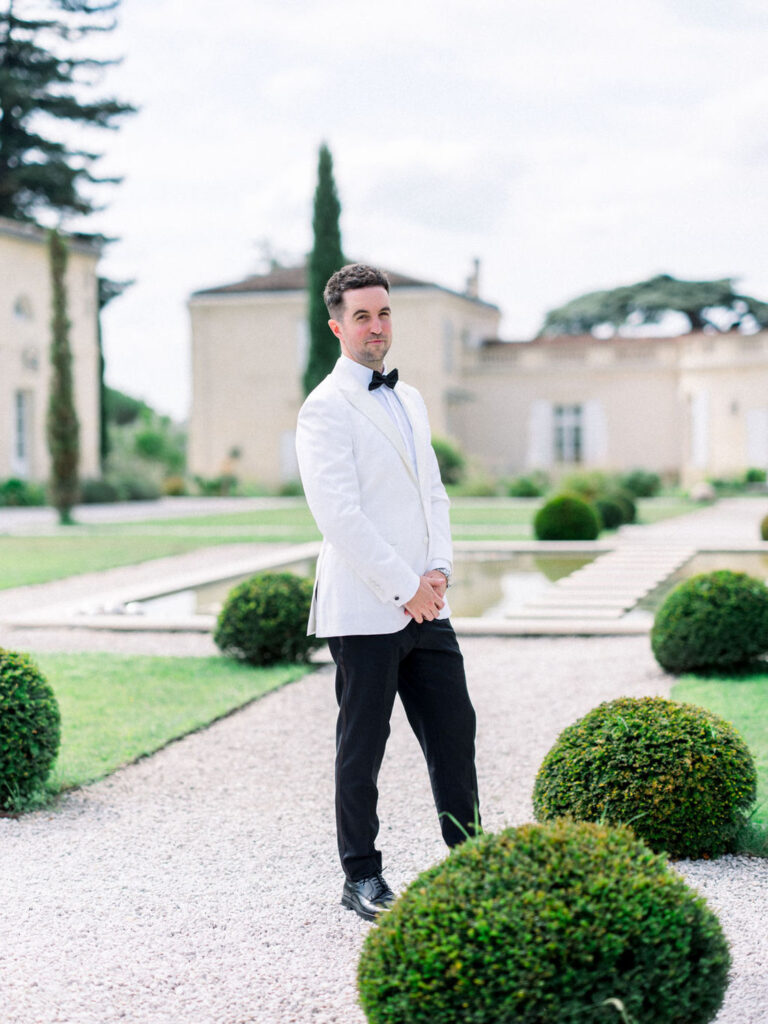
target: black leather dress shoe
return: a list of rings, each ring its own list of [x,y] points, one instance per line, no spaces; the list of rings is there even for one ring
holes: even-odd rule
[[[354,911],[365,920],[374,920],[379,913],[391,910],[396,898],[381,874],[377,874],[370,877],[354,881],[345,880],[341,901],[342,905]]]

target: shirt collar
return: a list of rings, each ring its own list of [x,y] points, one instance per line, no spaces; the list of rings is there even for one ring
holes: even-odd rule
[[[342,353],[340,357],[340,364],[346,377],[351,377],[358,384],[367,388],[372,378],[372,369],[354,360]],[[386,363],[382,368],[382,372],[386,374]]]

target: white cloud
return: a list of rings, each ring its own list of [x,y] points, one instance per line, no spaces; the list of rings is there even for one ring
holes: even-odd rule
[[[764,70],[768,20],[758,0],[723,5],[710,0],[632,0],[616,5],[593,0],[393,0],[383,9],[340,0],[223,0],[215,6],[176,0],[125,0],[119,33],[104,46],[127,55],[124,65],[109,74],[104,88],[143,106],[118,135],[102,135],[98,146],[109,151],[103,169],[127,175],[108,212],[89,226],[122,236],[103,265],[109,275],[138,278],[136,286],[108,310],[105,323],[109,379],[180,415],[188,395],[186,298],[193,289],[240,277],[255,268],[259,239],[300,256],[311,244],[311,205],[319,141],[330,143],[343,207],[344,242],[347,253],[460,288],[474,256],[483,258],[483,289],[504,308],[508,336],[530,336],[549,308],[582,291],[645,277],[662,270],[685,277],[741,274],[744,289],[768,297],[768,203],[762,179],[768,151],[768,82]]]

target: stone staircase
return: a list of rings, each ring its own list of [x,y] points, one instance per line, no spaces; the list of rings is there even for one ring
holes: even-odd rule
[[[555,582],[524,604],[522,608],[509,616],[510,621],[521,622],[618,620],[640,600],[696,554],[694,546],[673,542],[668,544],[661,543],[651,546],[629,543],[623,544],[566,577]]]

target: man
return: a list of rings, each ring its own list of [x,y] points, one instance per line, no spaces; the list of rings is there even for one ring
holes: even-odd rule
[[[467,691],[462,657],[450,620],[445,595],[453,566],[447,498],[431,443],[426,408],[417,390],[397,380],[397,370],[385,375],[384,360],[393,341],[388,279],[380,270],[356,263],[343,268],[330,278],[324,293],[331,330],[340,341],[341,355],[334,369],[307,398],[299,414],[296,443],[300,471],[308,504],[323,536],[308,631],[327,638],[336,667],[336,695],[339,707],[336,753],[336,817],[339,852],[345,877],[341,903],[368,920],[391,907],[395,897],[383,877],[381,855],[374,845],[378,831],[377,778],[384,753],[395,695],[399,694],[410,722],[425,755],[443,836],[449,847],[458,844],[479,824],[474,756],[475,716]]]

